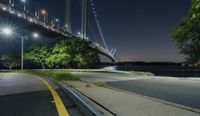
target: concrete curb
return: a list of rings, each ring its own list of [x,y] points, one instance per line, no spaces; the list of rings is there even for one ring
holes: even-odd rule
[[[93,105],[92,105],[90,101],[85,98],[77,91],[71,87],[63,83],[59,82],[58,81],[59,88],[63,90],[63,92],[65,92],[68,96],[86,115],[91,116],[104,116],[104,113],[99,110]]]
[[[67,85],[64,83],[51,79],[47,77],[44,77],[44,78],[57,85],[69,98],[76,104],[78,108],[88,116],[105,116],[103,112],[102,112],[94,106],[91,102],[77,91],[68,85]]]
[[[110,89],[125,93],[132,95],[134,95],[148,99],[153,101],[165,104],[171,106],[177,107],[178,108],[187,110],[193,112],[200,114],[200,110],[198,109],[187,106],[185,106],[178,104],[174,103],[159,99],[143,95],[138,94],[133,92],[131,92],[124,90],[119,89],[108,86],[105,84],[104,87]]]

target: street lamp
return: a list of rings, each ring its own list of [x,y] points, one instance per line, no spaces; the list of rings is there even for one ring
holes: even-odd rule
[[[2,33],[7,36],[8,36],[12,35],[13,31],[10,27],[6,27],[2,29]]]
[[[21,38],[21,70],[25,69],[24,68],[24,39],[26,39],[30,37],[37,38],[39,37],[39,34],[37,33],[33,33],[29,35],[24,36],[14,33],[12,28],[8,27],[6,27],[1,30],[2,32],[1,31],[2,34],[7,36],[11,36],[15,34],[17,36]]]

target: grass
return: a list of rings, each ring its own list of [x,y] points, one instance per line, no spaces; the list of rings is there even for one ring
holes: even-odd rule
[[[41,76],[45,76],[59,81],[63,81],[67,80],[72,81],[77,81],[81,79],[77,76],[70,74],[72,73],[65,72],[61,72],[63,73],[59,72],[46,71],[32,70],[25,70],[23,71],[13,71],[16,72],[21,73],[25,73]]]
[[[111,74],[115,74],[125,76],[130,76],[128,75],[135,76],[156,76],[154,74],[150,72],[146,72],[134,71],[126,71],[130,73],[120,73],[105,71],[97,71],[91,70],[91,72],[88,68],[88,70],[81,70],[75,69],[77,70],[70,69],[72,70],[65,70],[67,69],[62,70],[58,69],[59,70],[54,70],[52,71],[59,72],[83,72],[94,73],[98,73]]]
[[[153,73],[149,72],[144,72],[134,71],[130,71],[130,75],[137,76],[155,76]]]
[[[99,87],[104,87],[104,83],[102,82],[98,82],[94,84]]]

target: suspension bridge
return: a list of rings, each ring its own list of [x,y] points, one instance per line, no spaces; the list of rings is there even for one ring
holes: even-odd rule
[[[39,5],[41,1],[39,0],[0,0],[0,17],[7,16],[11,17],[13,19],[22,23],[24,24],[22,25],[27,25],[28,29],[35,30],[35,29],[39,30],[43,34],[47,36],[53,37],[55,38],[60,36],[69,37],[74,37],[78,39],[83,39],[88,42],[90,47],[97,49],[98,49],[100,54],[104,55],[110,59],[114,62],[116,62],[117,61],[115,57],[116,52],[116,48],[110,49],[109,48],[104,37],[103,33],[102,28],[100,24],[95,6],[95,4],[93,0],[79,0],[80,5],[82,10],[81,15],[82,13],[81,20],[81,32],[75,33],[73,33],[72,28],[73,28],[72,23],[72,4],[72,0],[65,0],[65,11],[63,11],[65,14],[64,24],[59,23],[61,19],[55,18],[51,18],[50,20],[49,16],[50,12],[48,12],[48,9],[42,8]],[[92,38],[96,40],[97,41],[93,41],[93,40],[88,38],[88,33],[89,27],[92,27],[88,19],[89,13],[90,8],[92,12],[91,16],[92,15],[93,15],[97,30],[100,36],[98,39],[93,32],[94,37]]]

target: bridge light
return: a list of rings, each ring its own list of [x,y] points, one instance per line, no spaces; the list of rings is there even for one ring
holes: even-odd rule
[[[8,9],[5,7],[1,8],[5,11]]]
[[[81,32],[77,32],[78,35],[81,35]]]
[[[31,18],[30,17],[29,22],[33,22],[33,19]]]
[[[19,14],[16,16],[20,17],[23,15]]]
[[[55,19],[56,22],[59,22],[59,19]]]
[[[15,12],[14,11],[10,11],[11,14],[15,14]]]
[[[25,0],[20,0],[24,3],[27,1]]]
[[[47,15],[47,11],[44,9],[41,10],[42,15]]]

